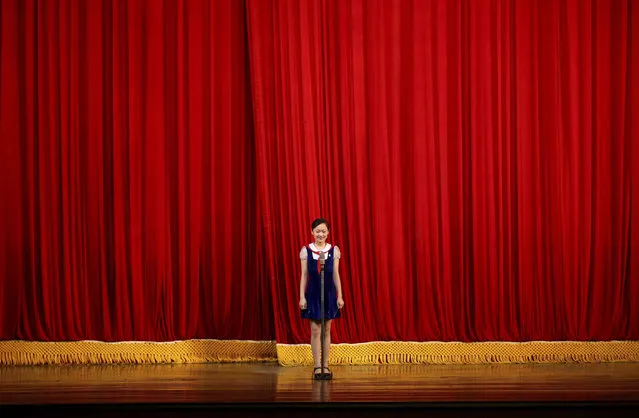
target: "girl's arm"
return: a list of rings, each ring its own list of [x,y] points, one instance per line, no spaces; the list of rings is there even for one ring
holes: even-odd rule
[[[300,309],[306,309],[305,291],[308,277],[308,267],[307,260],[303,259],[301,262],[301,268],[302,274],[301,272],[300,287]]]
[[[339,309],[343,306],[343,299],[341,283],[339,272],[339,259],[337,258],[332,262],[334,262],[333,273],[333,278],[334,284],[337,292],[338,304]],[[341,304],[342,306],[339,306]]]

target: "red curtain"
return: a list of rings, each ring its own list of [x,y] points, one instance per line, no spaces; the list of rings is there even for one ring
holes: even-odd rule
[[[35,1],[2,0],[2,77],[3,199],[1,325],[1,339],[54,340],[166,340],[213,337],[269,340],[273,333],[267,276],[261,273],[254,255],[258,240],[253,139],[244,5],[237,1],[109,1],[105,0]]]
[[[182,1],[30,1],[4,0],[0,10],[0,121],[2,129],[0,251],[0,338],[42,340],[157,340],[199,338],[273,339],[285,343],[309,342],[309,329],[298,313],[299,249],[310,240],[310,221],[322,215],[333,223],[331,241],[342,249],[341,273],[346,306],[334,329],[334,343],[382,340],[443,341],[610,340],[639,339],[639,128],[635,120],[639,99],[639,6],[630,0],[519,0]]]

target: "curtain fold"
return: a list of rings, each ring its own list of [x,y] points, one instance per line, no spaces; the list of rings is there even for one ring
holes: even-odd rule
[[[639,102],[639,6],[632,1],[398,0],[94,0],[3,0],[0,9],[0,339],[40,341],[162,341],[204,338],[308,343],[311,329],[299,316],[300,248],[311,241],[310,222],[321,215],[331,222],[330,242],[340,247],[343,257],[340,267],[346,307],[334,326],[333,342],[422,341],[639,340],[639,180],[639,130],[635,117]]]

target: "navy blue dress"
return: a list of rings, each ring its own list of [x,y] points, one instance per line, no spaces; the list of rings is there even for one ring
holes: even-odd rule
[[[307,287],[305,291],[305,296],[307,303],[307,308],[301,311],[302,318],[320,321],[322,319],[321,314],[321,280],[318,268],[319,260],[314,260],[312,250],[306,246],[308,269],[308,275]],[[326,254],[327,257],[324,266],[324,287],[325,293],[324,302],[324,317],[326,320],[340,318],[340,311],[337,306],[337,294],[333,279],[334,255],[334,246],[332,246]]]

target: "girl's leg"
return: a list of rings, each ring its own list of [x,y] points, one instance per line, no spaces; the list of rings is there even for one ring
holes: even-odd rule
[[[322,367],[325,368],[328,366],[330,347],[331,341],[331,326],[332,320],[325,320],[325,330],[324,353],[324,364],[322,364]],[[321,324],[319,324],[320,332],[321,334]],[[328,372],[328,370],[323,370],[323,372]]]
[[[320,363],[321,361],[320,344],[321,346],[321,323],[316,321],[310,320],[311,330],[311,343],[312,353],[314,361],[314,367],[321,367]]]

